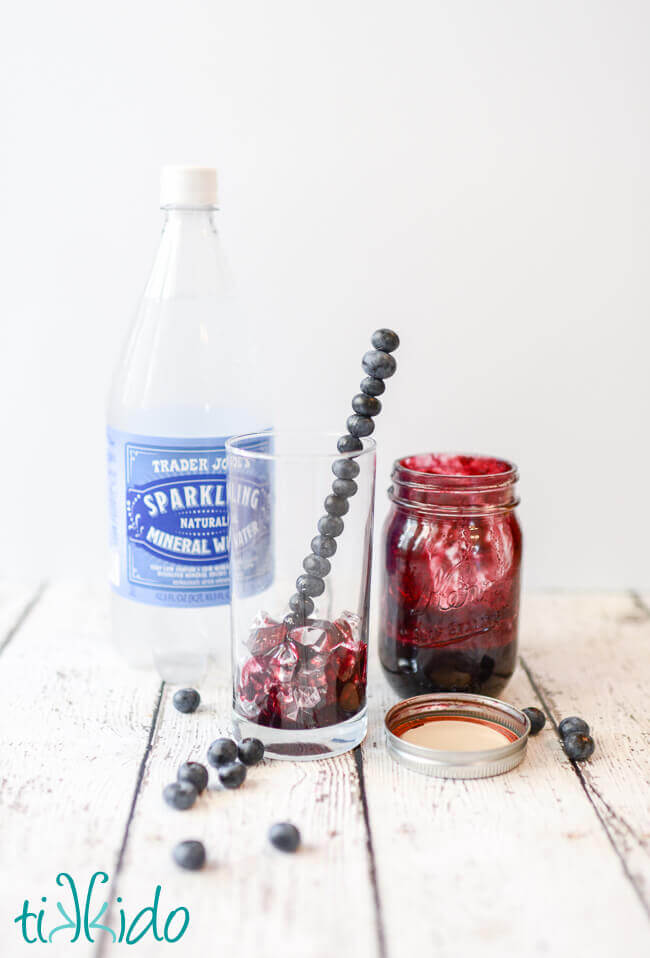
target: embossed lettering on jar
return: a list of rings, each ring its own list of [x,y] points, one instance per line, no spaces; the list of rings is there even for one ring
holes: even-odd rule
[[[444,691],[478,692],[497,696],[512,676],[516,664],[522,542],[521,530],[515,514],[517,470],[511,462],[487,457],[449,454],[425,454],[403,458],[395,463],[389,495],[393,504],[385,525],[385,567],[381,601],[380,658],[389,682],[401,696]]]

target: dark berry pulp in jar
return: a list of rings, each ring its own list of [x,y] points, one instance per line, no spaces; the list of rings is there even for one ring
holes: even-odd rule
[[[503,460],[479,456],[440,454],[409,456],[395,463],[389,495],[393,504],[385,525],[385,567],[381,601],[380,658],[389,683],[403,698],[426,692],[475,692],[498,696],[509,680],[516,665],[522,543],[521,530],[514,511],[518,501],[513,490],[518,477],[515,466]]]

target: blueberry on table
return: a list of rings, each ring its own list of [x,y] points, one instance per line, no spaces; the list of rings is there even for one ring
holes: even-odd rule
[[[170,806],[177,810],[187,810],[193,806],[197,798],[198,792],[194,785],[186,780],[181,782],[175,782],[167,785],[163,791],[163,798]]]
[[[262,759],[264,755],[264,745],[259,739],[253,738],[245,738],[238,744],[238,752],[240,761],[247,766],[253,766],[259,763]]]
[[[204,846],[200,841],[192,840],[186,840],[176,845],[173,850],[173,858],[177,865],[188,870],[200,870],[205,864],[206,858],[206,854]]]
[[[365,353],[362,362],[363,369],[371,377],[383,380],[392,376],[396,369],[396,362],[393,356],[383,351],[372,350]]]
[[[564,719],[560,722],[558,728],[560,736],[564,739],[571,733],[577,733],[588,736],[590,733],[589,725],[581,718],[575,716],[571,716]]]
[[[173,697],[173,704],[176,709],[183,713],[191,713],[197,710],[200,703],[200,696],[197,690],[190,688],[177,690]]]
[[[211,765],[217,768],[235,761],[237,756],[237,745],[232,739],[226,738],[219,738],[210,744],[207,754],[208,760]]]
[[[393,331],[387,328],[382,328],[375,331],[371,338],[371,342],[374,348],[389,353],[394,351],[399,347],[400,341],[399,336]]]
[[[567,756],[574,761],[585,761],[590,758],[594,751],[595,747],[594,741],[590,735],[576,732],[571,732],[564,738],[563,745]]]
[[[344,453],[360,451],[363,449],[363,442],[358,438],[348,434],[340,437],[337,443],[337,448],[339,452]]]
[[[535,707],[529,707],[522,710],[524,714],[528,717],[531,725],[530,734],[532,735],[536,735],[544,728],[546,720],[545,715],[541,710]]]
[[[231,789],[239,788],[243,783],[246,777],[246,766],[239,762],[235,762],[225,765],[221,765],[218,770],[218,773],[221,784],[225,787]]]
[[[362,380],[360,387],[363,393],[370,396],[375,397],[383,394],[385,390],[385,384],[381,379],[369,376]]]
[[[341,517],[326,515],[319,519],[317,527],[321,534],[335,537],[342,534],[344,527],[344,523]]]
[[[271,826],[269,833],[269,840],[274,847],[284,852],[293,853],[298,849],[301,839],[298,829],[293,825],[289,823],[279,823]]]
[[[178,769],[177,778],[178,782],[189,782],[196,790],[198,794],[202,793],[208,785],[208,771],[206,767],[200,763],[190,761],[182,764]]]

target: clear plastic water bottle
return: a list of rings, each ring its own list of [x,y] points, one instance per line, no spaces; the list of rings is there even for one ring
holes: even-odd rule
[[[173,683],[199,683],[212,656],[226,662],[229,643],[228,530],[225,479],[225,440],[229,435],[266,429],[271,423],[251,391],[255,362],[254,347],[257,337],[237,308],[216,228],[217,182],[215,169],[195,167],[164,167],[161,176],[161,206],[165,215],[162,235],[146,290],[113,379],[108,406],[108,454],[113,638],[131,665],[156,666],[164,679]],[[264,557],[271,533],[261,525],[260,569],[250,571],[261,582],[266,576]]]

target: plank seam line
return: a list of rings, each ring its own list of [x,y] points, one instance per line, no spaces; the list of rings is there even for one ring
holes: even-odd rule
[[[638,884],[636,879],[630,870],[621,851],[618,846],[608,824],[596,804],[590,792],[590,788],[578,763],[568,758],[588,800],[591,805],[614,851],[620,862],[623,872],[630,883],[646,914],[650,917],[650,906],[646,901],[642,889]],[[562,742],[557,723],[542,691],[540,686],[534,678],[524,658],[520,656],[519,661],[530,682],[532,687],[553,727],[560,743]]]
[[[124,830],[123,838],[117,857],[113,878],[110,885],[109,894],[109,909],[106,917],[108,922],[112,909],[112,900],[117,891],[117,884],[122,870],[132,824],[145,775],[147,764],[152,751],[155,734],[160,714],[165,683],[163,680],[158,690],[147,740],[139,767],[134,790]],[[100,958],[104,953],[104,947],[107,941],[107,934],[98,940],[96,955]]]
[[[634,604],[638,609],[644,613],[647,618],[650,618],[650,608],[643,599],[641,595],[635,590],[630,590],[629,594]]]
[[[36,606],[40,601],[48,585],[47,581],[43,581],[37,588],[32,598],[28,601],[19,614],[16,620],[8,631],[0,644],[0,654],[4,651],[20,629]]]
[[[360,744],[353,751],[359,784],[361,803],[366,834],[366,846],[368,857],[369,874],[374,904],[376,921],[377,943],[379,958],[387,958],[387,951],[380,892],[379,888],[375,854],[368,805],[362,752]]]

